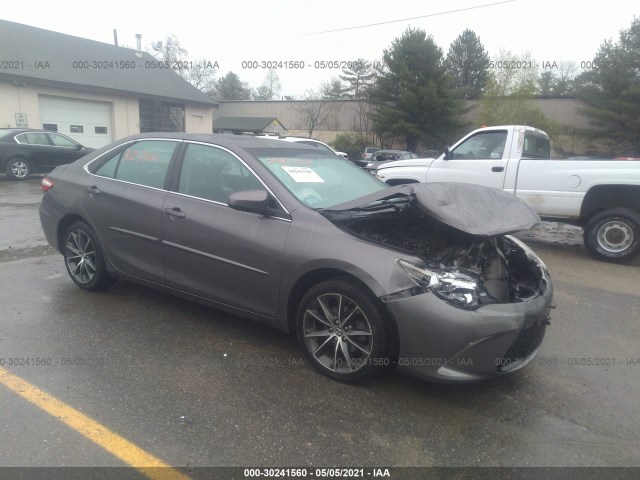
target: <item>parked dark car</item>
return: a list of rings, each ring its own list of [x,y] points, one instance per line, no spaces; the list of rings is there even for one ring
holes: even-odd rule
[[[0,171],[5,172],[8,177],[15,180],[23,180],[27,178],[33,173],[46,173],[60,165],[67,164],[95,150],[85,147],[67,136],[57,133],[34,129],[0,129]]]
[[[258,320],[287,331],[295,331],[309,362],[322,373],[341,381],[357,381],[390,365],[421,378],[442,381],[477,381],[521,369],[536,355],[546,330],[553,289],[545,265],[526,245],[505,233],[531,228],[540,219],[528,205],[509,193],[481,186],[449,183],[417,184],[389,187],[349,161],[306,145],[238,136],[170,133],[135,135],[105,147],[69,165],[59,167],[44,178],[40,218],[48,242],[62,253],[70,278],[83,290],[106,288],[115,278],[124,278]]]

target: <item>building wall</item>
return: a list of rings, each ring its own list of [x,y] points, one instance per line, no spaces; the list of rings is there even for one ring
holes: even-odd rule
[[[308,135],[304,128],[303,116],[301,110],[307,102],[301,101],[225,101],[220,103],[220,108],[214,114],[214,120],[222,116],[237,117],[235,116],[276,117],[288,129],[289,133],[295,135],[299,134]],[[333,142],[338,134],[355,134],[360,131],[360,112],[363,107],[356,101],[331,101],[333,111],[330,121],[313,133],[314,138],[327,142]],[[534,104],[548,117],[559,124],[584,128],[588,128],[588,119],[579,113],[580,102],[573,98],[539,98],[534,100]],[[467,101],[470,108],[463,116],[463,120],[469,124],[469,131],[480,127],[478,101]]]
[[[214,121],[220,117],[275,117],[280,121],[291,135],[309,135],[304,120],[305,115],[302,110],[311,102],[303,101],[221,101],[218,109],[214,111]],[[338,134],[355,133],[359,130],[359,114],[360,102],[346,100],[330,102],[330,116],[327,124],[320,127],[313,133],[313,137],[326,142],[332,142]]]
[[[111,105],[111,129],[113,140],[140,133],[138,97],[134,96],[97,94],[45,87],[27,85],[23,86],[18,86],[8,82],[0,82],[0,127],[16,127],[15,113],[27,113],[28,128],[42,128],[40,116],[39,95],[48,95],[82,100],[106,102]],[[191,105],[187,104],[185,108],[185,128],[188,133],[210,133],[213,120],[211,107]]]
[[[209,107],[202,107],[194,105],[185,105],[185,130],[189,133],[212,133],[213,115],[213,111],[217,109]]]

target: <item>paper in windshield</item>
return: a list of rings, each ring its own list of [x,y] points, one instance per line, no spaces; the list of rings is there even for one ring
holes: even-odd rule
[[[324,181],[315,171],[308,167],[281,166],[281,167],[295,182],[300,183],[324,183]]]

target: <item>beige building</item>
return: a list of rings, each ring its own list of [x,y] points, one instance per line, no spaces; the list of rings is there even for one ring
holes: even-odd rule
[[[315,127],[312,137],[331,144],[339,134],[357,134],[371,130],[371,121],[367,116],[369,105],[357,101],[347,100],[338,101],[311,102],[305,101],[221,101],[218,109],[214,111],[214,121],[221,117],[277,117],[287,130],[287,134],[308,136],[308,119],[312,103],[325,103],[328,112],[327,121]],[[533,103],[549,119],[560,125],[581,128],[589,128],[588,119],[579,113],[580,103],[576,98],[562,97],[532,99]],[[582,138],[566,135],[553,138],[553,145],[560,148],[557,154],[564,152],[583,153],[594,147]],[[468,131],[481,127],[479,107],[477,101],[468,101],[469,110],[464,114],[463,119],[469,126]],[[394,146],[398,148],[405,148],[399,140]],[[422,146],[422,148],[433,148],[433,146]]]
[[[194,133],[210,133],[217,103],[184,80],[176,73],[145,52],[80,38],[16,23],[0,20],[0,127],[40,128],[65,134],[90,147],[100,147],[125,136],[152,131],[182,131]]]

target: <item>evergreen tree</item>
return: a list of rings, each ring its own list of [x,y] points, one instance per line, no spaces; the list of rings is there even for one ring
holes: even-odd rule
[[[367,90],[373,83],[375,76],[375,70],[370,62],[369,62],[361,58],[342,70],[342,73],[339,78],[346,84],[345,89],[346,98],[356,100],[361,100],[366,98]]]
[[[212,95],[216,100],[251,100],[251,90],[249,87],[247,82],[242,82],[236,74],[230,71],[223,77],[217,80]]]
[[[327,100],[340,100],[348,98],[345,91],[345,87],[340,78],[333,77],[331,80],[323,82],[320,87],[320,95],[322,99]]]
[[[640,153],[640,19],[634,19],[630,27],[621,31],[618,43],[608,39],[601,45],[593,60],[594,68],[583,73],[578,79],[581,85],[577,91],[577,95],[586,105],[582,112],[588,117],[596,135],[601,138],[608,139],[620,153],[626,150],[634,154]]]
[[[401,37],[394,40],[389,48],[384,51],[384,72],[378,77],[377,82],[370,92],[371,101],[374,105],[373,119],[375,132],[384,137],[399,137],[405,140],[407,150],[415,151],[419,140],[439,144],[445,143],[458,133],[461,126],[459,119],[462,109],[461,101],[456,100],[450,77],[447,73],[444,63],[442,51],[435,43],[431,36],[427,36],[425,30],[408,28]]]
[[[466,29],[450,46],[446,59],[446,64],[449,72],[454,78],[453,83],[461,98],[470,99],[477,99],[483,93],[487,79],[487,69],[489,62],[489,56],[479,38],[472,30]]]

